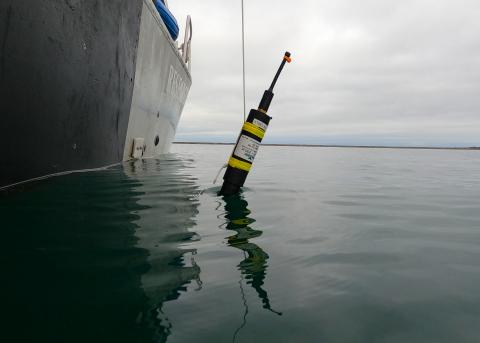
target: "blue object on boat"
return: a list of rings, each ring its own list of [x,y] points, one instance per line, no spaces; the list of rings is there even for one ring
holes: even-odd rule
[[[171,36],[174,41],[177,39],[179,32],[179,27],[175,18],[171,13],[169,10],[161,0],[154,0],[154,2],[155,6],[167,28]]]

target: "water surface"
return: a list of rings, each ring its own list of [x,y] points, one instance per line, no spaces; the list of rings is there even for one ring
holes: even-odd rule
[[[70,342],[477,342],[480,335],[480,154],[475,151],[262,147],[243,193],[229,198],[217,197],[218,186],[211,183],[218,169],[231,152],[232,146],[174,145],[173,153],[156,159],[128,163],[105,171],[67,175],[32,184],[0,195],[0,213],[2,217],[2,336],[9,336],[5,341]]]

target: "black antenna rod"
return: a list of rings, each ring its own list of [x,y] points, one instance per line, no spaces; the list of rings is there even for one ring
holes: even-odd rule
[[[289,51],[285,52],[285,53],[284,57],[276,74],[271,84],[269,89],[265,91],[261,101],[258,108],[261,111],[265,113],[267,112],[274,95],[273,90],[274,87],[277,81],[280,74],[281,73],[286,62],[290,63],[291,61],[290,55],[291,57],[291,55]]]
[[[290,59],[291,54],[287,51],[286,53],[285,51],[284,59],[283,59],[279,68],[270,86],[269,91],[272,92],[275,85],[281,72],[282,72],[284,66],[287,61],[290,63],[291,61],[291,57]]]

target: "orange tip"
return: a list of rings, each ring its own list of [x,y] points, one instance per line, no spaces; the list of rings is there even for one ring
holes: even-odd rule
[[[285,55],[284,58],[289,64],[292,60],[291,57],[289,57]]]

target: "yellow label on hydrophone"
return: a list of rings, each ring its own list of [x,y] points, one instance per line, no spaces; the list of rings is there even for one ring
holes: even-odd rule
[[[251,168],[252,164],[242,161],[239,160],[233,157],[231,157],[228,162],[229,166],[249,172]]]
[[[266,131],[266,130],[268,126],[267,124],[255,118],[254,118],[252,122],[253,124],[257,126],[264,131]]]
[[[249,122],[245,122],[242,128],[242,130],[244,130],[256,136],[262,140],[265,134],[265,131],[259,127]]]

